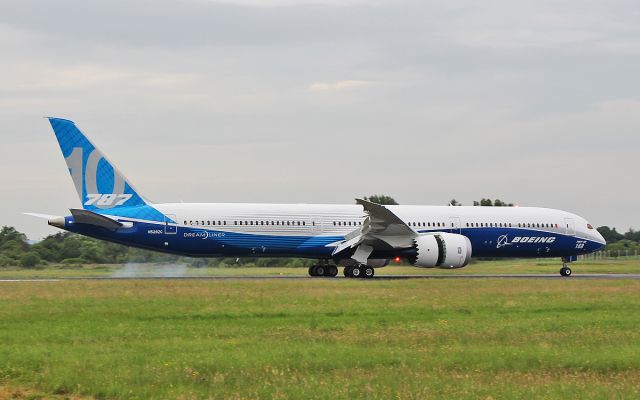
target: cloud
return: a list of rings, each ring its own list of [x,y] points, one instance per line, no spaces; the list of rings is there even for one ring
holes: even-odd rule
[[[81,0],[5,0],[0,2],[0,46],[4,52],[0,70],[0,135],[5,139],[0,149],[0,187],[5,188],[0,220],[38,237],[47,227],[19,215],[28,200],[31,211],[59,214],[78,201],[44,115],[60,115],[74,119],[149,197],[169,201],[177,200],[243,202],[352,202],[353,196],[385,191],[407,204],[446,204],[454,196],[465,203],[483,196],[571,210],[600,223],[626,227],[640,224],[635,200],[640,189],[628,183],[629,172],[637,169],[633,152],[640,144],[635,130],[640,124],[640,28],[633,10],[638,0],[586,1],[578,0],[517,2],[502,0],[441,2],[434,0],[154,0],[117,0],[87,4]],[[624,200],[611,200],[611,191],[596,188],[604,185],[625,191]],[[34,176],[53,182],[48,186],[32,182]]]
[[[341,81],[327,82],[317,82],[309,85],[308,88],[309,90],[314,92],[331,91],[336,91],[357,88],[368,86],[374,82],[363,80],[339,80]]]

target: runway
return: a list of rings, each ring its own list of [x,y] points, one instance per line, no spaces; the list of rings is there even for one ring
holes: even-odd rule
[[[21,282],[59,282],[64,281],[101,280],[108,281],[131,280],[210,280],[214,281],[235,280],[269,280],[273,281],[282,280],[309,280],[330,281],[334,280],[339,281],[357,281],[372,282],[386,280],[426,280],[433,279],[437,280],[450,279],[520,279],[573,280],[595,279],[636,280],[640,279],[640,274],[575,274],[569,277],[563,277],[558,274],[515,274],[505,275],[491,274],[477,275],[473,274],[461,275],[437,275],[382,275],[367,279],[361,279],[338,277],[333,278],[327,277],[291,276],[169,276],[165,277],[161,276],[151,276],[103,277],[71,277],[49,278],[20,278],[12,279],[10,278],[0,279],[0,283]]]

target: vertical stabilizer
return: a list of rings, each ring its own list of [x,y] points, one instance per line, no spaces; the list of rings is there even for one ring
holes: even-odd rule
[[[107,159],[100,150],[96,148],[71,120],[56,118],[48,118],[58,141],[79,197],[82,203],[83,208],[92,211],[109,213],[119,208],[141,206],[147,205],[146,201],[140,196],[128,180]]]

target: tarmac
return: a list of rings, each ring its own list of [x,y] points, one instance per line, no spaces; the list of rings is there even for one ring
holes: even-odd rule
[[[330,277],[288,276],[172,276],[168,277],[156,276],[134,276],[132,277],[71,277],[49,278],[32,278],[0,279],[0,283],[17,282],[50,282],[86,280],[103,280],[107,281],[128,280],[240,280],[342,280],[346,281],[358,278]],[[507,275],[493,274],[488,274],[478,275],[474,274],[456,275],[437,275],[382,275],[367,279],[357,279],[363,281],[397,280],[460,279],[560,279],[564,280],[605,279],[640,279],[640,274],[575,274],[569,277],[563,277],[558,274],[511,274]]]

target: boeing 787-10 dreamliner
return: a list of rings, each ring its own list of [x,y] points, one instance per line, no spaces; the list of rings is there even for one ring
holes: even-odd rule
[[[310,276],[337,276],[337,265],[343,265],[345,277],[374,277],[375,269],[385,266],[392,259],[402,259],[419,268],[461,268],[468,264],[472,256],[483,257],[560,257],[563,263],[560,274],[564,276],[572,275],[568,263],[576,260],[577,256],[600,250],[606,243],[602,236],[583,217],[567,212],[553,209],[525,207],[431,206],[401,205],[385,206],[360,199],[349,205],[315,204],[286,204],[154,203],[144,198],[124,176],[105,157],[78,128],[74,122],[58,118],[49,118],[83,207],[70,209],[71,215],[63,217],[35,214],[47,218],[49,225],[90,237],[140,248],[194,257],[302,257],[319,260],[309,271]]]

